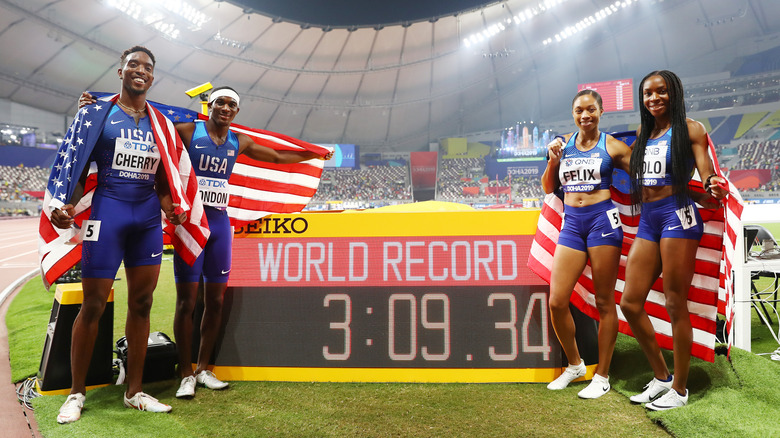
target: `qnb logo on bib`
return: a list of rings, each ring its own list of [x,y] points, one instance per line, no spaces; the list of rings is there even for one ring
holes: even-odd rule
[[[602,163],[602,158],[567,158],[562,161],[559,171],[559,178],[563,187],[564,191],[571,192],[575,191],[580,192],[588,192],[593,190],[601,183],[601,176],[600,171]]]
[[[112,168],[119,171],[119,176],[134,179],[142,179],[149,180],[150,176],[156,173],[160,160],[160,155],[158,150],[156,144],[150,142],[138,140],[133,140],[125,138],[116,138]]]
[[[649,186],[658,185],[662,185],[665,180],[668,148],[665,141],[662,144],[646,147],[643,165],[643,185]]]
[[[204,177],[198,177],[199,190],[203,204],[213,207],[222,209],[227,208],[229,196],[229,185],[227,179],[223,179]]]

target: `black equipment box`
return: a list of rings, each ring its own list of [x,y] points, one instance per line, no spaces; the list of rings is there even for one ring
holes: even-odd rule
[[[73,324],[84,300],[81,283],[63,284],[57,285],[38,374],[38,389],[41,394],[67,394],[71,387],[71,368],[70,355]],[[99,321],[98,331],[85,383],[88,389],[92,387],[110,385],[113,380],[112,362],[113,356],[112,346],[114,311],[113,289],[108,298],[104,312]]]
[[[142,382],[152,382],[171,379],[175,376],[175,369],[178,361],[177,356],[176,346],[167,335],[161,332],[153,332],[149,334]],[[126,371],[127,367],[127,344],[126,337],[123,336],[116,341],[116,350],[118,358],[122,361]]]

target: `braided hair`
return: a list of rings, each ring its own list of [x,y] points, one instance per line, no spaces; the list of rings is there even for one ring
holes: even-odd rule
[[[632,202],[636,205],[641,205],[644,171],[643,167],[646,147],[649,137],[655,126],[655,118],[643,104],[643,85],[651,76],[661,76],[665,81],[669,97],[669,112],[671,124],[671,172],[673,191],[677,205],[681,208],[687,204],[689,197],[688,183],[691,175],[690,163],[694,160],[687,123],[682,82],[676,74],[667,70],[657,70],[646,75],[639,84],[639,100],[641,128],[631,155],[630,166],[630,172],[632,188],[631,195]]]

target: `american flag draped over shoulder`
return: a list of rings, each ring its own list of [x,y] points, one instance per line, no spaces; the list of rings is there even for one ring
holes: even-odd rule
[[[693,329],[692,355],[713,362],[717,312],[733,309],[731,265],[734,255],[734,227],[738,226],[741,213],[741,197],[731,185],[732,194],[725,199],[725,208],[713,209],[698,208],[704,222],[704,233],[698,249],[694,276],[688,297],[688,303]],[[537,231],[530,251],[528,263],[529,268],[549,283],[553,256],[562,224],[563,201],[552,192],[545,197],[538,223]],[[628,252],[637,232],[639,220],[638,211],[633,213],[629,195],[612,187],[612,201],[619,208],[624,236],[615,296],[619,321],[619,331],[633,336],[619,305],[625,283],[625,269]],[[672,333],[663,293],[663,281],[660,277],[652,286],[645,307],[655,330],[658,343],[662,348],[672,349]],[[596,308],[591,269],[588,264],[575,286],[571,301],[579,310],[597,320],[599,316]],[[708,135],[709,149],[718,175],[722,177],[715,155],[714,146]],[[621,133],[612,135],[630,145],[633,141],[633,133]],[[694,191],[703,193],[701,181],[691,181],[689,187]]]
[[[234,225],[256,220],[268,215],[298,212],[304,208],[316,192],[323,169],[324,161],[317,159],[291,164],[279,164],[256,161],[242,155],[238,157],[230,181],[230,199],[227,211]],[[233,132],[246,134],[258,144],[277,150],[309,150],[323,157],[330,152],[327,148],[288,136],[270,131],[243,126],[233,123],[230,128]],[[208,120],[207,116],[192,110],[151,101],[155,107],[174,123],[191,122],[198,120]],[[108,93],[90,92],[94,96],[102,96]]]
[[[103,97],[98,103],[79,109],[57,153],[45,194],[39,229],[39,256],[43,281],[47,288],[81,259],[81,246],[78,228],[63,230],[56,227],[51,223],[51,212],[69,202],[76,188],[94,147],[99,138],[110,109],[118,98],[117,94]],[[147,102],[147,110],[169,184],[173,202],[177,205],[176,214],[189,210],[188,222],[177,228],[173,242],[184,259],[191,264],[198,257],[210,234],[197,190],[197,181],[192,172],[192,167],[172,124],[155,108]],[[87,179],[84,189],[84,194],[76,206],[75,226],[80,227],[84,219],[88,219],[96,182],[94,172]]]
[[[323,171],[324,161],[317,159],[291,164],[280,164],[257,161],[240,154],[229,180],[230,190],[230,197],[227,211],[233,225],[238,226],[244,223],[256,220],[271,214],[282,214],[298,212],[304,208],[315,194]],[[310,143],[282,134],[231,123],[230,131],[248,135],[255,143],[277,150],[309,150],[323,157],[330,152],[327,148]],[[207,116],[188,109],[153,102],[155,106],[174,123],[208,120]],[[98,96],[102,93],[91,93]]]

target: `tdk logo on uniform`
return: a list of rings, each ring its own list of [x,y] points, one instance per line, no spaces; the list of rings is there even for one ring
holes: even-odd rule
[[[123,144],[125,149],[130,149],[144,152],[155,153],[155,145],[143,142],[127,141]]]
[[[227,186],[227,181],[223,179],[218,180],[214,179],[210,179],[202,178],[200,179],[199,180],[199,185],[214,188],[226,188]]]

